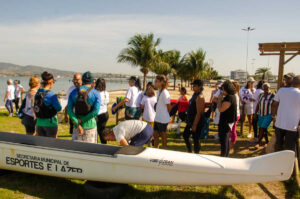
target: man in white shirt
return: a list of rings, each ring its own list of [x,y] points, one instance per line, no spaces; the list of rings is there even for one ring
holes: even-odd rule
[[[21,99],[23,99],[22,94],[23,96],[24,89],[22,85],[20,84],[20,80],[16,80],[14,81],[15,93],[15,97],[14,101],[16,110],[17,113],[19,109],[20,98]]]
[[[292,87],[280,88],[274,98],[274,102],[272,108],[272,113],[275,124],[276,129],[275,131],[276,135],[276,139],[275,150],[279,150],[282,149],[283,145],[286,150],[294,150],[295,152],[296,141],[298,138],[298,128],[300,120],[300,74],[294,78],[292,83]]]
[[[153,134],[153,130],[152,126],[143,121],[137,120],[127,120],[114,127],[113,129],[103,131],[102,134],[103,138],[107,141],[116,141],[120,142],[120,145],[123,146],[131,145],[134,146],[143,146],[143,145],[148,143]]]
[[[4,98],[5,106],[7,109],[9,113],[9,115],[7,116],[12,117],[13,115],[13,101],[15,98],[15,87],[13,85],[13,81],[10,79],[7,80],[7,85],[6,94]]]
[[[70,93],[75,89],[78,88],[82,85],[82,78],[80,73],[75,73],[73,77],[73,81],[72,79],[73,84],[68,90],[66,94],[66,99],[69,100]],[[68,120],[68,118],[67,109],[66,107],[64,111],[65,115],[65,122],[68,122],[69,121],[70,126],[69,131],[70,134],[73,134],[73,125],[71,120]]]

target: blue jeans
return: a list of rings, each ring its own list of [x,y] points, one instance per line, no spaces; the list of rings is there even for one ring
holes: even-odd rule
[[[147,144],[153,135],[153,129],[151,125],[147,124],[147,125],[141,132],[134,136],[131,140],[130,145],[135,146],[144,146],[142,145]]]
[[[13,100],[6,100],[5,106],[9,113],[13,113]]]

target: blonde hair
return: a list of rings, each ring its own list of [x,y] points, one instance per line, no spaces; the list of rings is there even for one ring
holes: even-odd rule
[[[37,87],[40,83],[40,77],[36,76],[31,76],[29,82],[29,83],[30,88],[34,88]]]
[[[161,91],[162,90],[163,90],[167,88],[168,86],[168,77],[162,74],[160,74],[156,76],[156,80],[161,81],[159,82],[163,82],[162,87]]]
[[[146,90],[146,94],[145,92],[146,96],[151,97],[155,96],[155,91],[153,86],[149,86]]]

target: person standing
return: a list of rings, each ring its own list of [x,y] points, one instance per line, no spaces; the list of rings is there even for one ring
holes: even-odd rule
[[[249,128],[248,136],[246,137],[250,138],[252,137],[251,130],[252,130],[252,126],[253,108],[253,101],[252,97],[256,90],[254,87],[254,83],[255,81],[253,77],[250,77],[245,87],[241,88],[240,92],[241,102],[242,100],[243,116],[241,117],[245,118],[245,116],[247,116]],[[244,124],[244,122],[242,122],[242,127]],[[243,134],[243,132],[240,133]]]
[[[272,120],[272,106],[275,95],[270,91],[270,84],[266,83],[264,83],[262,87],[264,92],[260,94],[256,108],[255,114],[254,117],[259,119],[258,120],[259,132],[258,140],[258,144],[254,147],[257,149],[261,144],[262,146],[262,140],[264,137],[267,145],[269,141],[268,138],[268,129],[271,124]]]
[[[156,116],[155,114],[154,125],[154,146],[155,148],[159,148],[159,137],[161,137],[162,141],[162,148],[166,150],[167,142],[167,127],[170,120],[170,116],[169,113],[171,109],[170,99],[170,95],[167,89],[168,85],[168,78],[164,75],[160,74],[162,75],[157,75],[155,81],[155,86],[158,90],[157,95],[157,102],[155,106]]]
[[[154,109],[155,104],[157,103],[157,99],[155,95],[154,85],[148,85],[143,98],[142,99],[141,103],[141,107],[140,107],[143,111],[142,119],[153,127],[154,127],[154,121],[156,113]]]
[[[106,84],[105,79],[101,78],[98,78],[96,82],[95,88],[99,93],[101,102],[99,111],[97,117],[97,131],[100,138],[100,140],[102,144],[106,144],[108,142],[103,138],[102,133],[106,126],[106,124],[109,118],[108,110],[107,107],[109,103],[109,94],[106,90]]]
[[[45,71],[46,72],[43,72],[41,76],[42,80],[42,88],[38,89],[34,99],[34,108],[35,114],[37,118],[36,127],[37,135],[39,136],[43,136],[57,138],[58,128],[57,112],[61,111],[62,108],[57,96],[54,92],[50,91],[53,86],[55,82],[54,77],[52,74]]]
[[[87,71],[82,76],[82,84],[79,88],[72,91],[69,97],[67,108],[68,114],[74,125],[72,137],[72,141],[77,141],[93,143],[97,143],[97,126],[96,117],[99,112],[101,101],[100,97],[99,92],[92,87],[93,79],[91,72]]]
[[[262,87],[265,82],[266,81],[262,80],[260,81],[259,81],[256,87],[256,90],[251,98],[253,102],[253,112],[252,125],[254,134],[254,138],[249,142],[257,142],[258,140],[258,117],[254,117],[255,114],[257,114],[256,111],[257,105],[260,95],[264,92],[262,88]]]
[[[14,83],[15,91],[14,95],[15,93],[15,97],[14,101],[16,110],[17,113],[19,109],[20,99],[23,99],[24,88],[23,87],[20,83],[20,80],[15,80]]]
[[[228,80],[223,83],[222,88],[222,92],[218,97],[218,101],[217,105],[220,112],[220,119],[218,127],[219,135],[221,146],[221,156],[223,157],[227,157],[229,156],[230,146],[230,132],[232,129],[234,124],[237,119],[237,107],[235,93],[235,87],[232,82]]]
[[[139,119],[141,113],[140,112],[139,108],[140,104],[140,99],[139,101],[141,87],[140,86],[140,80],[134,76],[132,76],[128,79],[129,81],[129,87],[126,93],[125,98],[114,107],[111,109],[115,112],[118,108],[123,106],[124,104],[126,105],[125,112],[125,119],[128,120],[135,119]]]
[[[235,95],[234,93],[236,100],[236,104],[237,116],[237,120],[235,121],[233,126],[230,132],[231,134],[231,147],[229,148],[234,149],[234,144],[236,143],[237,135],[236,128],[237,130],[237,124],[240,118],[240,97],[239,93],[240,89],[240,86],[238,82],[233,82],[233,84],[235,87]]]
[[[295,151],[296,142],[298,138],[298,131],[297,131],[300,121],[300,74],[293,79],[292,83],[292,87],[285,87],[279,89],[274,98],[272,109],[272,115],[275,122],[275,128],[276,140],[275,149],[276,151],[280,150],[284,148],[287,150],[291,150]]]
[[[82,84],[82,78],[80,73],[75,73],[77,74],[74,74],[72,82],[73,82],[73,84],[68,90],[66,95],[66,99],[68,100],[71,93],[71,92],[77,88],[79,88]],[[65,118],[66,122],[69,122],[69,133],[72,134],[73,132],[73,124],[71,120],[66,120],[68,119],[67,114],[67,108],[65,108]]]
[[[292,83],[295,76],[295,74],[293,73],[289,73],[285,75],[284,76],[283,83],[282,87],[292,87]]]
[[[36,76],[31,76],[29,81],[29,85],[30,89],[31,90],[27,91],[25,98],[25,102],[23,110],[21,110],[23,114],[22,121],[22,123],[25,127],[27,136],[28,135],[34,135],[35,133],[36,117],[34,111],[34,98],[40,86],[40,78]]]
[[[191,135],[193,136],[194,144],[194,153],[199,153],[200,149],[200,144],[199,139],[202,127],[203,127],[203,115],[205,107],[205,101],[204,97],[202,93],[204,84],[202,80],[198,79],[197,79],[192,82],[192,84],[194,93],[192,97],[189,101],[189,105],[187,109],[186,124],[186,126],[183,135],[188,152],[191,153],[192,151],[191,145],[189,139]]]
[[[128,120],[121,123],[116,126],[111,130],[104,130],[102,133],[102,137],[107,141],[117,141],[119,142],[121,146],[129,146],[127,145],[136,146],[143,146],[143,145],[148,143],[151,138],[153,134],[153,129],[151,125],[143,121],[137,120]]]
[[[6,109],[8,110],[9,114],[8,116],[11,117],[13,116],[13,101],[15,97],[14,95],[15,91],[15,89],[13,85],[12,86],[13,82],[12,79],[8,79],[7,81],[7,85],[6,92],[4,99]]]

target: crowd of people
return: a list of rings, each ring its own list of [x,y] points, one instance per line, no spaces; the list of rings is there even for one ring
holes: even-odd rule
[[[68,103],[65,112],[65,119],[69,118],[71,140],[92,143],[98,143],[98,135],[101,143],[105,144],[109,141],[117,141],[123,146],[129,145],[141,146],[152,143],[153,147],[159,148],[161,137],[161,148],[166,149],[167,145],[167,128],[175,108],[178,113],[178,121],[184,121],[186,125],[182,135],[188,152],[199,153],[201,148],[200,135],[205,125],[205,117],[212,111],[213,123],[218,125],[218,132],[215,137],[221,144],[220,155],[227,158],[237,139],[237,124],[240,119],[243,128],[246,117],[249,125],[248,138],[254,138],[249,141],[256,144],[255,148],[263,147],[269,142],[268,135],[268,129],[273,121],[276,137],[276,150],[286,149],[295,150],[300,118],[300,77],[290,73],[284,76],[284,85],[275,93],[270,88],[270,84],[261,79],[254,87],[255,82],[254,78],[249,78],[245,86],[241,88],[238,82],[228,80],[217,83],[216,88],[212,92],[209,109],[207,112],[204,92],[204,82],[196,78],[192,83],[193,95],[189,100],[186,95],[187,91],[184,87],[180,88],[180,97],[176,105],[171,105],[171,98],[168,90],[168,78],[164,75],[157,75],[154,83],[149,82],[144,90],[141,89],[140,80],[133,76],[128,79],[129,87],[123,99],[112,107],[113,113],[125,106],[125,120],[111,129],[106,129],[106,124],[109,118],[108,110],[109,100],[109,94],[106,89],[106,81],[102,78],[95,79],[90,71],[83,74],[76,73],[73,78],[73,84],[69,89],[66,95]],[[14,102],[27,134],[57,138],[58,128],[57,113],[63,110],[58,96],[51,89],[56,81],[51,73],[43,72],[40,77],[32,76],[29,81],[29,89],[26,93],[18,80],[7,80],[7,91],[4,99],[6,108],[9,112],[9,116],[12,116]],[[193,139],[193,147],[189,140]],[[24,100],[21,94],[25,93]]]

